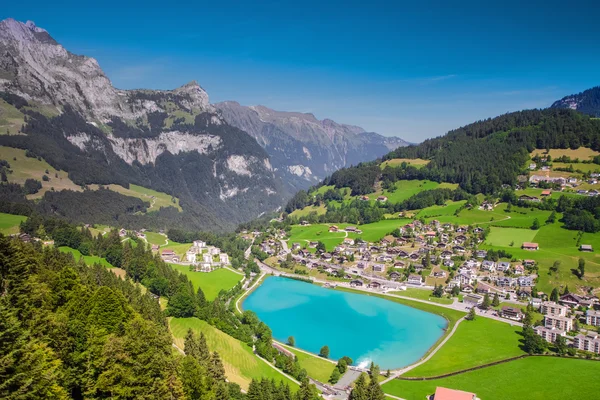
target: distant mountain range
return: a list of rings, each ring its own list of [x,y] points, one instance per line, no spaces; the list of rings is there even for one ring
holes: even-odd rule
[[[600,117],[600,85],[577,94],[566,96],[560,100],[557,101],[552,104],[551,108],[568,108],[596,117]]]
[[[223,118],[230,124],[250,134],[269,154],[274,167],[288,183],[297,188],[305,188],[341,168],[372,160],[409,143],[397,137],[386,137],[376,133],[366,131],[361,127],[337,123],[329,119],[319,120],[312,114],[306,113],[277,111],[263,106],[243,106],[233,100],[215,104],[216,108],[221,111]]]
[[[45,160],[55,168],[67,171],[71,180],[78,185],[135,184],[170,194],[179,198],[185,213],[174,218],[172,212],[153,217],[157,226],[182,225],[190,229],[207,228],[226,229],[280,207],[297,188],[309,186],[339,168],[377,157],[407,142],[366,132],[361,128],[339,124],[329,120],[320,121],[310,114],[276,112],[265,107],[243,107],[233,101],[212,105],[205,90],[195,81],[173,90],[121,90],[114,87],[95,59],[70,53],[52,38],[50,34],[30,21],[26,23],[8,19],[0,22],[0,130],[0,145],[25,149]],[[114,219],[124,218],[115,214]]]

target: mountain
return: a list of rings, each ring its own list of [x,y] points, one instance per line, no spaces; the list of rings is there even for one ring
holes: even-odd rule
[[[553,103],[551,108],[567,108],[579,111],[594,117],[600,117],[600,85],[577,94],[567,96]]]
[[[233,100],[215,104],[225,120],[230,124],[249,133],[267,152],[270,156],[274,167],[290,185],[296,188],[305,188],[317,182],[338,169],[377,158],[396,148],[408,145],[406,141],[396,137],[387,137],[371,132],[366,132],[362,127],[340,124],[329,119],[319,120],[312,114],[306,113],[277,111],[263,106],[243,106]]]
[[[53,39],[48,33],[31,22],[22,23],[10,18],[0,22],[0,126],[11,135],[0,135],[0,145],[26,149],[32,154],[47,161],[52,167],[67,171],[71,180],[78,185],[136,184],[179,197],[185,215],[174,216],[163,209],[163,216],[155,215],[153,224],[163,226],[182,224],[190,228],[227,228],[277,208],[286,196],[280,179],[276,176],[267,152],[247,133],[227,123],[210,103],[207,93],[194,81],[174,90],[120,90],[114,87],[95,59],[70,53]]]

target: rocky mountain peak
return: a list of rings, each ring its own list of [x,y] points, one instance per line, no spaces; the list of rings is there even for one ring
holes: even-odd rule
[[[211,109],[212,111],[212,106],[210,105],[208,93],[202,88],[196,80],[190,82],[172,91],[177,94],[181,94],[190,96],[194,107],[199,108],[205,110]]]

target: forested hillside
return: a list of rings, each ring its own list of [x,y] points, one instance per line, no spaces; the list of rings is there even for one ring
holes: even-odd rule
[[[516,185],[518,176],[526,171],[526,162],[529,158],[529,153],[535,149],[590,147],[595,150],[600,150],[600,121],[571,110],[563,109],[547,109],[516,112],[477,122],[449,132],[445,135],[434,139],[429,139],[418,145],[399,148],[383,157],[382,161],[393,159],[423,159],[431,161],[422,168],[406,165],[385,168],[380,174],[378,170],[379,162],[361,164],[356,167],[337,171],[323,181],[324,185],[352,188],[353,194],[365,194],[372,190],[377,178],[381,176],[383,180],[396,181],[402,179],[428,179],[440,182],[458,183],[461,188],[470,193],[492,193],[499,190],[503,185]]]

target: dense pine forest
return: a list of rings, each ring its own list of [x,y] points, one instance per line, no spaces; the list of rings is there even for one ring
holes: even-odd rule
[[[288,387],[268,380],[252,381],[247,397],[254,399],[308,400],[317,398],[315,388],[309,384],[304,370],[299,369],[296,361],[277,353],[272,347],[271,331],[249,311],[238,317],[225,306],[226,293],[209,303],[200,289],[196,293],[186,277],[173,270],[141,245],[122,244],[116,232],[95,238],[86,230],[82,230],[59,220],[32,218],[22,226],[24,232],[45,229],[54,239],[56,245],[68,245],[90,254],[99,254],[127,271],[127,279],[122,279],[101,265],[89,266],[54,248],[0,236],[0,397],[8,399],[70,398],[159,399],[245,399],[238,385],[227,382],[219,355],[208,348],[203,337],[189,331],[185,341],[185,354],[180,354],[173,348],[167,322],[167,316],[184,317],[195,316],[203,319],[231,335],[252,344],[255,336],[257,352],[285,371],[297,377],[302,383],[300,390],[293,395]],[[161,311],[158,301],[149,293],[168,297],[169,305],[165,312]],[[144,284],[150,292],[145,295],[136,281]]]

